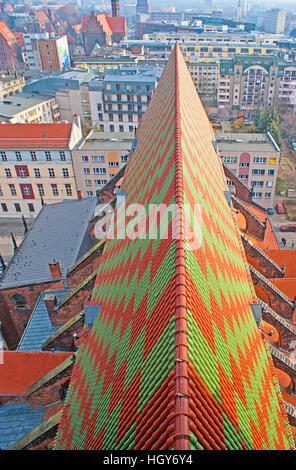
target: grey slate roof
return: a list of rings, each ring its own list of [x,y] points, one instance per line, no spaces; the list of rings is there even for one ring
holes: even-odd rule
[[[25,330],[21,340],[17,348],[19,350],[26,351],[24,350],[31,351],[35,350],[42,351],[42,345],[46,339],[54,333],[62,325],[52,325],[44,300],[44,296],[49,292],[55,294],[59,302],[70,290],[65,289],[63,290],[44,291],[40,296],[33,311],[28,324]]]
[[[45,409],[30,409],[27,403],[20,403],[22,404],[2,405],[0,407],[0,447],[3,451],[8,448],[36,427],[43,421],[45,413]]]
[[[54,259],[60,263],[62,274],[62,279],[66,277],[67,270],[75,263],[78,258],[82,256],[91,248],[93,243],[88,233],[88,223],[92,216],[98,200],[96,197],[86,198],[85,199],[65,201],[60,203],[45,205],[40,212],[34,223],[29,230],[18,249],[16,253],[11,260],[0,283],[0,289],[12,288],[15,287],[52,281],[48,263]]]

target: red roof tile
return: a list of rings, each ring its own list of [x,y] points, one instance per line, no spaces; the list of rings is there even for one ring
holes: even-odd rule
[[[280,249],[282,250],[269,250],[268,252],[268,256],[272,259],[279,265],[281,266],[285,265],[285,277],[289,278],[296,277],[296,250],[284,250]]]
[[[51,123],[47,124],[0,124],[0,148],[19,148],[30,147],[41,148],[64,148],[68,147],[72,128],[72,123]]]
[[[125,33],[126,31],[126,21],[125,17],[107,17],[106,19],[113,33]]]
[[[14,351],[4,351],[4,363],[0,365],[0,394],[25,394],[29,386],[30,386],[41,378],[73,354],[69,352],[54,352],[56,353],[41,351],[32,352]]]

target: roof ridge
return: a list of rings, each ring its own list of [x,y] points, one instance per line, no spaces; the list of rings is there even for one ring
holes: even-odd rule
[[[176,337],[175,352],[175,434],[174,438],[176,450],[189,450],[189,385],[188,364],[187,323],[186,300],[186,278],[185,255],[184,226],[184,188],[183,163],[181,141],[181,125],[179,89],[179,66],[178,55],[180,52],[177,42],[174,49],[175,61],[175,113],[176,117],[175,122],[175,161],[176,165],[175,184],[176,204],[179,210],[176,216],[178,220],[178,238],[176,241],[176,267],[175,286],[176,290],[175,307],[175,333]]]

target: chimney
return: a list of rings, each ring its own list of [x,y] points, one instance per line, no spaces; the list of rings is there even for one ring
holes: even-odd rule
[[[47,293],[44,297],[44,302],[46,306],[50,319],[53,324],[55,323],[55,315],[56,317],[55,311],[55,307],[56,307],[58,303],[57,298],[55,294]]]
[[[53,260],[53,261],[49,263],[49,268],[51,275],[53,279],[62,277],[62,274],[59,262],[58,262],[55,260]]]

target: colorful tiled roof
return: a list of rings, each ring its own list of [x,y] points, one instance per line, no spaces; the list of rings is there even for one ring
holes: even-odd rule
[[[220,160],[213,147],[213,132],[177,45],[170,58],[138,132],[138,145],[126,168],[122,189],[126,192],[125,208],[137,202],[147,208],[149,204],[176,204],[182,213],[183,202],[193,208],[196,203],[202,206],[202,247],[194,246],[183,225],[179,224],[180,237],[176,240],[172,229],[176,218],[171,215],[167,237],[107,240],[91,302],[102,307],[85,341],[80,346],[54,448],[59,449],[268,449],[288,449],[293,447],[293,441],[268,353],[254,319],[250,305],[256,299],[241,240],[224,192],[227,188]],[[123,205],[118,210],[117,228],[123,225]]]
[[[72,123],[60,123],[38,124],[10,124],[0,124],[0,144],[1,148],[26,148],[24,147],[33,148],[68,148],[72,129]]]
[[[37,352],[8,351],[4,351],[3,364],[0,364],[0,395],[8,395],[12,394],[17,395],[22,395],[26,393],[29,386],[30,386],[61,363],[68,357],[72,355],[72,353],[66,352],[56,352],[54,353],[41,351]]]

